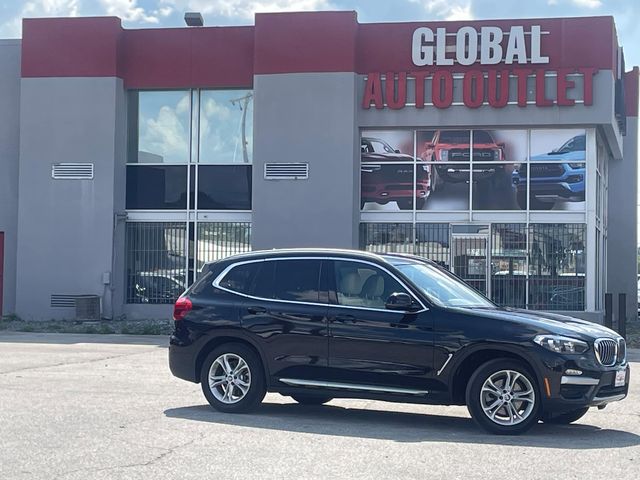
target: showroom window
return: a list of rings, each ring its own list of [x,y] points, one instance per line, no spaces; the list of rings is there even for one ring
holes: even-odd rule
[[[415,225],[415,231],[411,224],[401,224],[391,227],[392,231],[412,232],[413,242],[404,238],[403,245],[413,244],[413,250],[416,255],[432,260],[457,275],[469,284],[502,306],[542,310],[585,311],[585,224],[545,224],[497,223],[482,225],[471,225],[432,223],[420,223]],[[391,226],[386,223],[367,223],[360,226],[361,249],[377,252],[391,251],[387,233]]]
[[[126,240],[127,303],[172,303],[185,288],[192,284],[204,263],[250,250],[252,186],[253,90],[195,90],[133,91],[129,93],[129,122],[126,176],[126,205],[128,216]],[[183,243],[176,243],[179,236]]]
[[[369,129],[361,131],[361,208],[364,215],[397,212],[474,212],[491,211],[514,212],[539,211],[585,211],[586,161],[586,132],[582,129],[524,130],[488,129],[460,130],[451,129],[433,130],[380,130]]]

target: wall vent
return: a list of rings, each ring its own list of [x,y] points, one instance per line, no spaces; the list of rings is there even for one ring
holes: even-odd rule
[[[265,163],[264,168],[264,178],[267,180],[304,180],[308,179],[309,173],[309,163]]]
[[[57,163],[52,165],[52,178],[59,180],[65,179],[72,180],[92,180],[94,177],[94,163]]]
[[[50,300],[50,306],[53,308],[76,308],[76,299],[85,296],[83,295],[72,295],[56,294],[52,294]]]

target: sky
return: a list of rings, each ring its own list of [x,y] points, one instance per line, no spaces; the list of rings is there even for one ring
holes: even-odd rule
[[[397,0],[23,0],[0,0],[0,38],[17,38],[21,36],[21,17],[114,15],[122,18],[125,28],[139,28],[165,26],[170,27],[184,26],[183,16],[185,11],[200,11],[203,15],[206,25],[229,25],[252,24],[254,12],[318,10],[357,10],[359,22],[441,20],[459,20],[505,18],[550,17],[599,15],[614,15],[620,43],[627,47],[625,53],[627,67],[640,64],[640,49],[632,47],[640,44],[640,31],[637,20],[640,16],[640,1],[636,0]]]

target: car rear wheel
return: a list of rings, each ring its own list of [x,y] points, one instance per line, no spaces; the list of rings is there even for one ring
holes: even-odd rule
[[[511,435],[523,433],[536,424],[539,418],[539,409],[540,397],[534,377],[522,363],[516,360],[508,359],[497,359],[485,363],[476,370],[469,381],[466,392],[466,401],[469,412],[476,423],[488,432],[496,434]]]
[[[326,403],[332,400],[332,397],[311,395],[298,394],[291,396],[296,402],[302,405],[321,405]]]
[[[215,348],[206,358],[201,370],[201,387],[206,398],[212,407],[219,411],[227,413],[242,413],[252,410],[263,400],[266,392],[264,371],[260,359],[253,350],[242,344],[230,343]]]
[[[588,411],[589,407],[582,408],[560,414],[554,415],[553,412],[543,414],[541,419],[544,423],[548,424],[563,425],[567,425],[576,421],[583,417]]]

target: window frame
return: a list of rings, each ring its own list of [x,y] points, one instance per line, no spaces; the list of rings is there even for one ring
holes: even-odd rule
[[[226,267],[212,282],[213,287],[232,294],[255,300],[281,303],[288,304],[307,305],[351,309],[363,311],[369,311],[384,312],[405,315],[409,313],[413,314],[417,314],[430,310],[425,304],[407,285],[400,277],[385,267],[374,262],[361,259],[333,256],[293,256],[289,257],[279,257],[255,259],[234,262]],[[332,261],[345,261],[361,263],[381,269],[395,279],[422,308],[416,311],[403,311],[365,307],[341,305],[332,303],[327,299],[327,303],[284,300],[273,298],[264,298],[238,292],[219,285],[221,281],[231,270],[237,266],[249,263],[276,261],[285,261],[287,260],[309,260]],[[330,295],[336,295],[335,290],[332,285],[328,287]]]

